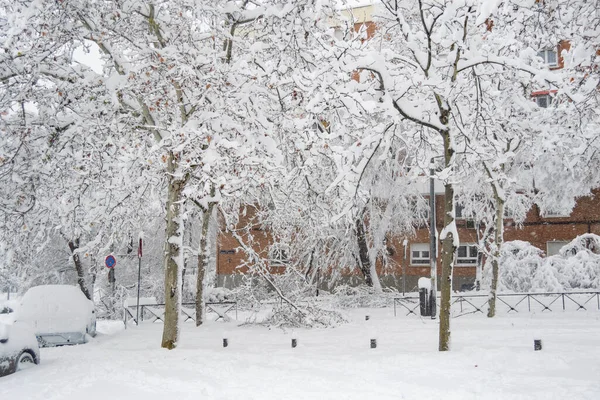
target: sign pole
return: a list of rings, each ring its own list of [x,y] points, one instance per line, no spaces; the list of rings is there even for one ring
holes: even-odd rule
[[[142,248],[142,238],[139,238],[138,255],[138,280],[137,295],[136,316],[136,325],[139,325],[139,308],[140,298],[141,276],[141,270]]]
[[[435,169],[434,158],[432,158],[430,162],[430,220],[429,228],[430,230],[430,269],[431,277],[430,298],[429,303],[430,301],[431,319],[435,319],[437,311],[436,299],[437,297],[437,235],[435,193],[435,181],[434,177],[435,173]]]

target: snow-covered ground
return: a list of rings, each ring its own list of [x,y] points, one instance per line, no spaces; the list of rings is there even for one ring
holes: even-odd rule
[[[412,317],[393,317],[393,309],[349,310],[350,323],[333,329],[283,331],[256,326],[240,326],[236,323],[209,322],[198,330],[191,323],[185,324],[179,349],[172,351],[159,349],[163,324],[146,323],[126,330],[117,322],[98,322],[99,335],[92,343],[80,346],[42,349],[42,365],[0,379],[0,400],[71,399],[76,400],[141,399],[237,399],[461,399],[600,399],[600,312],[554,312],[508,315],[489,320],[482,315],[467,315],[452,320],[453,348],[451,352],[437,352],[437,321]],[[543,339],[543,351],[533,351],[533,338]],[[378,348],[370,349],[370,338],[377,338]],[[291,338],[298,338],[298,348],[291,349]],[[221,340],[229,338],[229,346],[223,349]]]

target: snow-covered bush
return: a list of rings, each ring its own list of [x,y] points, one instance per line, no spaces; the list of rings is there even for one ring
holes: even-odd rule
[[[500,254],[499,269],[498,292],[528,292],[532,290],[533,279],[543,261],[543,253],[541,250],[527,242],[517,240],[505,242],[502,246]],[[491,279],[491,259],[487,258],[484,276],[484,286],[489,287]]]
[[[564,289],[583,289],[600,288],[600,236],[593,234],[584,234],[576,238],[560,250],[559,254],[548,258],[547,261],[552,267],[553,272]]]
[[[234,292],[224,287],[210,287],[206,289],[205,297],[205,301],[210,302],[214,302],[235,301],[236,297]]]
[[[332,299],[332,306],[336,308],[358,308],[360,307],[375,308],[385,307],[390,305],[392,301],[387,293],[376,293],[373,288],[365,285],[355,286],[341,285],[334,288]]]
[[[319,328],[334,327],[347,322],[347,321],[340,312],[331,310],[324,309],[320,306],[311,304],[294,307],[285,303],[280,303],[274,306],[271,314],[261,323],[270,327],[291,328]]]
[[[566,290],[600,288],[600,236],[593,234],[584,234],[576,238],[561,249],[559,254],[545,258],[542,251],[529,243],[520,241],[505,242],[501,249],[498,290],[508,292],[554,292]],[[491,267],[488,259],[483,283],[489,285]]]

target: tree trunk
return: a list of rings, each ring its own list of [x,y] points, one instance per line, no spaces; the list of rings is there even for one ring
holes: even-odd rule
[[[77,275],[77,281],[81,290],[88,299],[92,301],[92,297],[86,285],[84,272],[83,267],[79,255],[76,251],[79,248],[80,242],[79,238],[73,239],[75,240],[68,241],[68,245],[71,252],[73,261]]]
[[[496,204],[495,230],[494,235],[495,246],[492,257],[492,279],[488,302],[489,306],[487,317],[491,318],[494,317],[496,312],[496,306],[497,290],[499,270],[499,264],[500,252],[503,241],[504,213],[504,206],[505,202],[504,199],[499,196],[498,191],[494,189]]]
[[[185,179],[175,175],[178,165],[177,156],[170,151],[167,163],[167,174],[169,178],[167,199],[166,206],[167,222],[165,242],[164,262],[165,268],[165,309],[163,334],[161,347],[169,349],[174,349],[177,345],[179,338],[179,323],[181,300],[181,273],[180,268],[183,264],[182,249],[183,232],[182,231],[181,210],[182,192],[185,186]]]
[[[458,243],[458,237],[453,237],[457,232],[455,228],[454,211],[454,191],[452,181],[448,181],[445,185],[444,210],[444,236],[442,240],[442,263],[441,294],[439,336],[439,351],[450,351],[451,335],[450,325],[451,309],[452,280],[454,257],[456,249],[455,242]],[[445,167],[450,169],[454,152],[449,131],[444,131],[442,134],[444,142],[444,153]]]
[[[200,326],[203,322],[204,314],[204,280],[208,264],[209,257],[208,252],[208,238],[210,223],[215,203],[214,202],[210,202],[207,209],[202,209],[202,220],[201,233],[197,260],[198,266],[196,288],[196,326]]]
[[[365,230],[364,227],[364,223],[362,219],[362,213],[360,217],[356,219],[356,225],[357,243],[359,251],[359,267],[365,278],[365,282],[368,286],[373,287],[373,281],[371,265],[368,248]]]

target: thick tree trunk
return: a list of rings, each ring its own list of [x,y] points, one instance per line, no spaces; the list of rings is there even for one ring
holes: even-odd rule
[[[75,251],[79,248],[80,242],[79,238],[73,239],[75,240],[68,241],[68,245],[71,252],[73,261],[75,268],[77,276],[77,281],[79,286],[81,290],[88,299],[92,300],[91,294],[86,285],[84,272],[82,263],[78,253]]]
[[[496,310],[497,287],[498,283],[499,267],[499,261],[501,248],[503,241],[504,213],[504,199],[499,196],[497,190],[494,190],[496,203],[495,238],[494,236],[495,246],[492,256],[492,279],[488,302],[489,307],[487,316],[491,318],[495,316]]]
[[[208,238],[210,223],[215,203],[210,202],[207,208],[202,210],[202,222],[200,239],[197,259],[198,267],[196,287],[196,326],[200,326],[203,322],[204,316],[204,280],[209,261],[208,246]]]
[[[448,181],[445,185],[444,212],[444,225],[442,245],[442,263],[441,294],[439,336],[439,351],[450,351],[451,335],[450,325],[451,309],[452,278],[454,259],[456,249],[455,242],[458,243],[458,237],[453,237],[456,233],[454,215],[454,191],[452,182]],[[449,130],[442,133],[444,144],[444,150],[445,168],[451,167],[452,159],[454,153]]]
[[[165,242],[164,262],[165,268],[165,308],[163,333],[161,347],[169,349],[174,349],[177,345],[179,338],[179,323],[181,299],[181,277],[180,268],[183,264],[182,249],[183,232],[182,232],[181,209],[182,192],[185,186],[185,178],[175,176],[178,165],[176,155],[170,151],[167,164],[167,170],[169,178],[167,199],[166,206],[167,222]]]
[[[365,282],[368,286],[373,287],[373,279],[371,265],[368,248],[364,224],[362,217],[356,218],[356,225],[357,243],[359,251],[359,267],[365,279]]]

